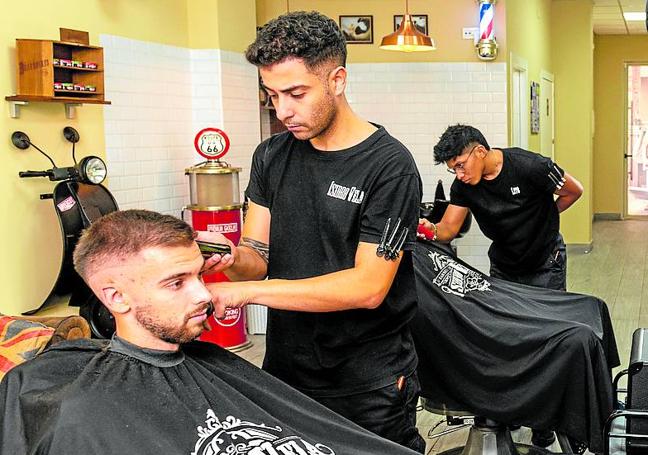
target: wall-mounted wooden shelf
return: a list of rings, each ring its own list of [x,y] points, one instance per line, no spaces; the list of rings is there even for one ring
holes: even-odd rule
[[[10,104],[10,114],[12,118],[18,118],[20,114],[20,107],[26,105],[30,102],[53,102],[64,103],[67,117],[72,119],[75,113],[74,108],[84,104],[111,104],[104,97],[103,48],[82,43],[50,40],[22,39],[17,39],[17,94],[5,98]],[[54,88],[54,82],[58,83],[83,86],[93,86],[95,90],[91,91]],[[58,64],[60,60],[95,63],[96,68],[89,68]]]
[[[111,104],[110,101],[88,98],[83,98],[68,96],[55,96],[19,95],[12,96],[6,96],[5,99],[10,103],[10,116],[13,118],[20,118],[20,107],[28,105],[31,102],[48,102],[63,103],[65,107],[66,118],[71,119],[75,117],[75,108],[79,107],[83,104]]]

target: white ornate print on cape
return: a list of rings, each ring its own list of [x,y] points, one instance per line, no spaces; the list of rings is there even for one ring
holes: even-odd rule
[[[490,283],[486,281],[483,275],[468,268],[446,255],[435,252],[429,252],[428,256],[433,262],[435,271],[438,272],[433,281],[443,292],[452,294],[463,297],[469,292],[474,291],[490,291]]]
[[[264,424],[257,424],[230,416],[221,421],[212,409],[208,409],[204,427],[198,426],[197,431],[199,438],[191,455],[293,455],[335,455],[334,451],[326,445],[318,443],[311,444],[298,436],[292,435],[284,435],[281,426],[268,427]]]

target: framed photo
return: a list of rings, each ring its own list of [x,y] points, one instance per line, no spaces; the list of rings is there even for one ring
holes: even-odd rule
[[[354,44],[373,44],[373,15],[352,16],[340,15],[339,18],[339,24],[347,43]]]
[[[531,104],[530,108],[531,112],[530,119],[531,123],[530,128],[532,134],[538,134],[540,131],[540,110],[539,106],[540,84],[534,81],[531,82],[530,90]]]
[[[428,15],[411,15],[415,28],[420,32],[428,36]],[[394,31],[396,31],[400,26],[404,16],[402,15],[394,15]]]

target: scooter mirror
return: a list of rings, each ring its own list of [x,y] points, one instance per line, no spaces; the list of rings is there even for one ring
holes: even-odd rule
[[[79,174],[81,179],[84,183],[99,184],[105,180],[107,173],[107,168],[105,163],[98,157],[92,156],[82,158],[78,165]]]
[[[12,134],[11,138],[13,145],[18,148],[24,150],[30,147],[30,140],[28,136],[24,132],[16,131]]]
[[[78,131],[74,128],[70,126],[66,126],[63,130],[63,134],[66,140],[72,143],[75,143],[79,141],[80,137]]]

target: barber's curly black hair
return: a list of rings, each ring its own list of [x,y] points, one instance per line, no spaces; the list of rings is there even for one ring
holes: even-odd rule
[[[330,18],[314,11],[308,12],[300,11],[287,13],[272,20],[259,29],[256,40],[246,49],[246,59],[255,66],[260,67],[271,65],[282,61],[287,58],[302,58],[308,70],[313,70],[323,63],[332,62],[340,66],[345,66],[347,52],[345,39],[336,22]]]
[[[436,164],[444,163],[453,158],[459,156],[470,144],[480,144],[490,151],[490,147],[483,135],[478,129],[468,125],[457,124],[448,127],[440,138],[438,143],[434,147],[434,158]]]

